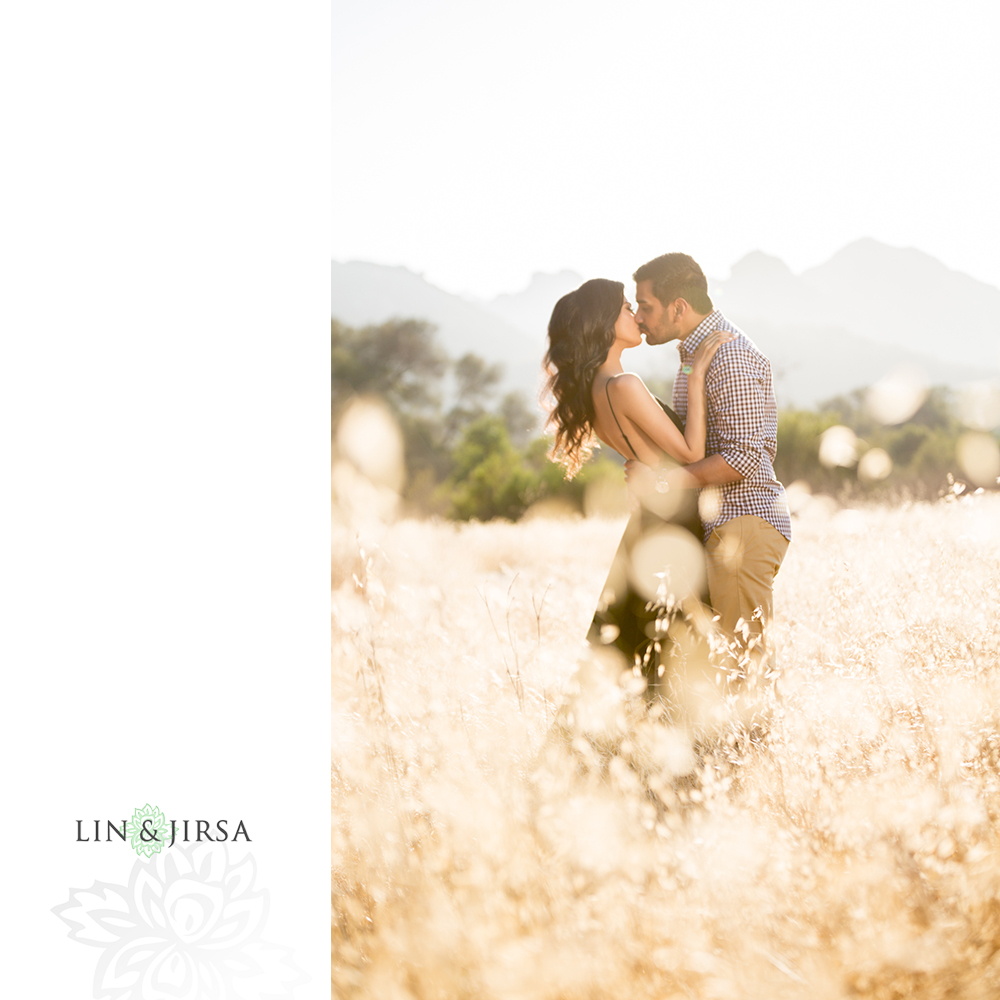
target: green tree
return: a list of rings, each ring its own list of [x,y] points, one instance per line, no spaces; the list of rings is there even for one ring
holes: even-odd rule
[[[450,489],[451,515],[460,520],[478,519],[487,520],[497,517],[517,520],[537,496],[537,480],[525,466],[521,455],[511,444],[502,416],[483,415],[466,427],[453,453],[454,467],[448,483]]]
[[[477,355],[468,352],[454,363],[455,404],[447,414],[444,423],[446,439],[454,442],[463,429],[486,412],[486,404],[492,398],[501,379],[503,370],[501,364],[489,364]]]
[[[528,403],[524,393],[519,390],[515,390],[506,394],[500,402],[499,412],[505,423],[510,438],[515,447],[524,448],[539,429],[539,418],[537,408],[532,408]]]
[[[930,389],[925,400],[907,423],[915,424],[956,434],[960,431],[960,425],[955,414],[955,403],[954,392],[949,387],[937,386]]]
[[[823,432],[833,425],[844,422],[841,412],[831,411],[822,413],[786,410],[779,413],[777,434],[778,448],[774,465],[777,478],[786,485],[797,480],[804,480],[815,490],[837,491],[854,474],[851,470],[826,468],[819,460],[820,442]]]
[[[456,394],[460,403],[476,403],[493,396],[504,372],[500,363],[490,364],[474,353],[466,353],[454,363],[454,373],[456,384]]]
[[[448,368],[448,358],[435,341],[435,326],[424,321],[409,319],[393,319],[381,324],[354,329],[334,319],[332,323],[332,382],[334,405],[341,403],[351,394],[374,394],[382,397],[394,411],[434,410],[440,404],[439,385]]]
[[[383,399],[394,413],[403,434],[407,477],[404,495],[417,508],[434,513],[445,513],[449,506],[439,487],[450,475],[455,463],[452,452],[464,429],[486,412],[483,404],[495,394],[503,369],[469,352],[453,364],[436,342],[434,325],[416,319],[394,319],[356,329],[332,320],[332,380],[334,417],[352,395],[373,394]],[[453,370],[455,383],[455,404],[447,414],[442,413],[442,381],[449,370]]]
[[[786,483],[799,479],[807,481],[813,489],[837,492],[843,489],[869,494],[892,494],[904,490],[911,495],[929,497],[939,496],[950,475],[962,479],[956,453],[958,439],[964,429],[955,413],[954,394],[948,387],[937,386],[930,389],[921,405],[905,422],[895,425],[885,425],[875,419],[866,404],[869,389],[861,388],[822,403],[820,412],[784,411],[779,414],[778,451],[775,467],[779,479]],[[870,448],[884,448],[892,461],[892,471],[886,479],[867,483],[860,481],[854,469],[824,469],[818,457],[820,439],[824,430],[834,424],[844,424],[857,434],[861,456]]]
[[[928,438],[932,437],[932,432],[924,425],[908,423],[892,429],[885,434],[883,446],[896,466],[901,469],[909,466]]]

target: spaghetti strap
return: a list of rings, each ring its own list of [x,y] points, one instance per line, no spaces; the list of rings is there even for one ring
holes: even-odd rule
[[[610,398],[609,387],[611,380],[619,376],[612,376],[605,382],[606,396],[612,415],[625,442],[628,446],[636,460],[640,459],[623,429],[616,415]]]

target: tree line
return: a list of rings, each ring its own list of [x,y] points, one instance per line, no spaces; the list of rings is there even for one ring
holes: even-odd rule
[[[571,482],[547,456],[551,441],[540,432],[538,407],[517,390],[500,395],[502,368],[472,353],[450,359],[436,341],[434,325],[418,319],[397,319],[356,329],[332,320],[332,391],[334,423],[352,396],[380,397],[397,420],[404,443],[406,479],[402,497],[411,513],[434,514],[458,520],[504,518],[515,521],[539,501],[550,500],[581,510],[593,486],[606,495],[621,491],[621,460],[608,449],[600,450]],[[934,387],[905,423],[887,427],[871,417],[864,389],[829,400],[814,410],[786,410],[779,413],[776,474],[783,483],[806,482],[812,490],[842,495],[927,498],[941,495],[964,475],[956,456],[963,430],[950,389]],[[823,451],[837,434],[841,453]]]
[[[782,410],[778,417],[778,452],[774,468],[779,479],[786,484],[797,480],[807,482],[812,490],[844,496],[910,497],[921,500],[942,496],[956,481],[963,482],[965,473],[958,460],[958,443],[966,429],[957,417],[954,391],[942,385],[928,389],[926,398],[902,424],[886,425],[874,418],[867,403],[868,389],[860,388],[821,403],[816,410]],[[841,464],[821,455],[824,434],[844,427],[854,435],[853,442],[846,434],[848,453]],[[865,456],[872,457],[876,450],[885,455],[870,477],[864,476]]]
[[[606,456],[600,456],[572,481],[565,480],[561,468],[548,460],[549,440],[540,434],[538,408],[518,390],[499,395],[502,367],[471,353],[451,360],[437,344],[433,325],[417,319],[397,319],[357,329],[332,320],[332,390],[334,427],[340,412],[352,396],[376,395],[382,399],[394,415],[403,438],[407,474],[402,498],[412,512],[438,515],[459,520],[519,519],[532,505],[547,499],[582,510],[586,488],[595,481],[620,481],[620,467]]]

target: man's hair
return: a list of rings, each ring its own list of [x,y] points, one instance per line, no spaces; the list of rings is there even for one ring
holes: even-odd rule
[[[675,252],[662,255],[642,265],[633,275],[635,282],[651,280],[653,293],[664,306],[682,297],[699,313],[706,314],[712,311],[714,307],[707,290],[707,279],[700,266],[689,255]]]

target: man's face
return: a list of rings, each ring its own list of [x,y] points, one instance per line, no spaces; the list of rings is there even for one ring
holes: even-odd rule
[[[641,332],[645,335],[647,344],[658,345],[684,336],[678,321],[677,310],[673,304],[665,306],[653,295],[651,279],[636,283],[636,298],[637,306],[635,317]]]

